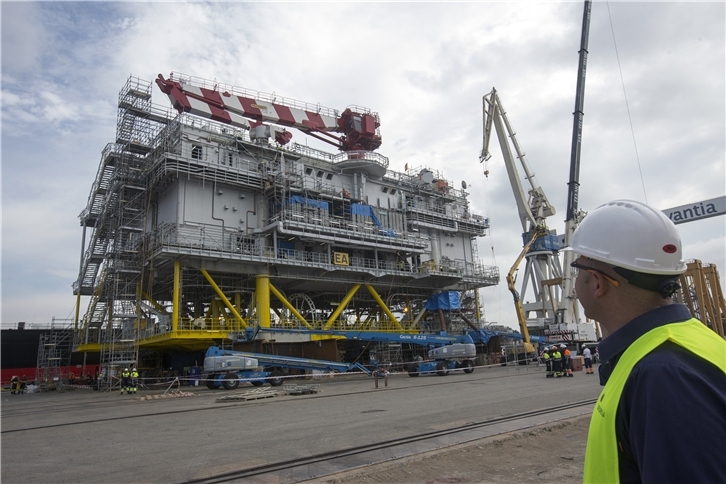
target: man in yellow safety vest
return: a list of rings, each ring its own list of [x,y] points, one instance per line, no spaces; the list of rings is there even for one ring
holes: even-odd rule
[[[587,317],[600,322],[604,338],[598,346],[601,362],[599,367],[600,381],[604,388],[597,402],[591,419],[584,466],[584,482],[705,483],[726,482],[726,457],[721,444],[726,433],[726,340],[691,316],[686,306],[673,303],[672,296],[679,288],[676,280],[687,268],[682,259],[681,241],[675,226],[661,211],[636,201],[617,200],[601,206],[591,212],[574,232],[569,250],[579,257],[571,265],[577,272],[575,290]]]

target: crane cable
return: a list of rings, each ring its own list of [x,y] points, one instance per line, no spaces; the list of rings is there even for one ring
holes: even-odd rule
[[[486,217],[490,222],[491,218],[490,215],[490,211],[488,189],[488,175],[489,171],[485,164],[483,168],[484,170],[481,174],[483,185],[484,186],[485,210]],[[496,261],[494,251],[494,242],[493,231],[490,225],[489,228],[489,236],[491,240],[491,250],[492,266],[496,266]]]
[[[485,210],[485,214],[488,220],[491,221],[490,212],[490,208],[488,190],[488,176],[489,172],[487,162],[484,161],[483,169],[480,175],[483,183],[484,189]],[[492,267],[497,267],[494,246],[494,240],[493,231],[490,225],[489,231],[491,254]],[[502,301],[501,292],[498,290],[498,302],[499,306],[498,311],[501,315],[502,305]],[[482,315],[485,313],[483,301],[480,305]]]
[[[611,30],[620,76],[621,82],[623,89],[624,98],[630,126],[635,152],[637,162],[646,205],[648,202],[641,165],[639,157],[635,135],[625,87],[617,46],[612,20],[610,12],[609,1],[606,1],[606,3]]]

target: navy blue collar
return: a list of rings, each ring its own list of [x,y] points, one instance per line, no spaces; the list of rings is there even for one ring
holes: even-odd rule
[[[692,318],[687,306],[680,304],[673,304],[657,308],[635,318],[601,341],[597,348],[602,363],[599,368],[601,386],[605,384],[620,356],[630,345],[647,332],[655,328],[663,325],[687,320]]]

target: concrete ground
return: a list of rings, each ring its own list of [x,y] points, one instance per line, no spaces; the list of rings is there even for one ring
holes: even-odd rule
[[[146,400],[140,398],[159,392],[143,391],[134,396],[85,390],[19,395],[2,394],[2,481],[9,483],[64,483],[179,482],[270,462],[371,443],[426,431],[450,428],[463,424],[573,401],[596,398],[600,390],[596,376],[577,371],[574,378],[545,379],[543,367],[499,367],[478,368],[473,374],[452,373],[445,377],[392,375],[387,388],[374,389],[372,377],[347,376],[298,383],[320,383],[321,392],[314,395],[285,396],[244,402],[216,403],[218,397],[255,389],[247,384],[232,392],[183,387],[195,396]]]

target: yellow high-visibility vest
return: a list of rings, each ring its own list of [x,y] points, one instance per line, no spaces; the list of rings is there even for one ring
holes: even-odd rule
[[[688,321],[668,324],[653,329],[642,336],[629,346],[620,358],[599,397],[593,412],[589,428],[585,459],[583,483],[619,483],[619,468],[616,429],[616,414],[623,389],[632,370],[641,359],[666,341],[672,341],[716,366],[726,373],[726,341],[698,320],[692,318]]]

